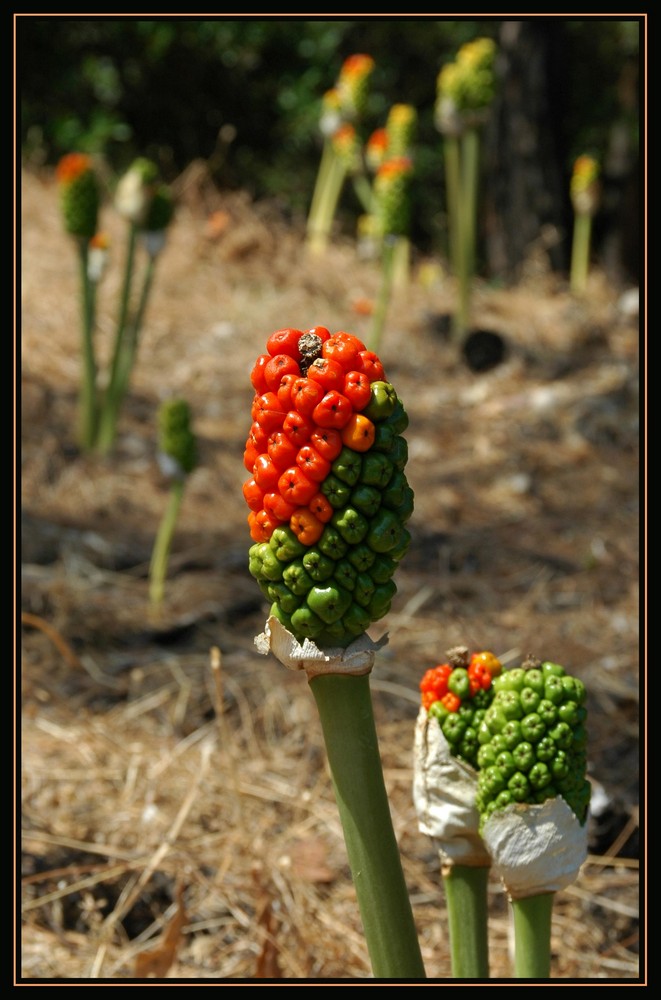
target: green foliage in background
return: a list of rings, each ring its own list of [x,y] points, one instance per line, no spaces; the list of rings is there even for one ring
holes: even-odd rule
[[[285,210],[305,217],[322,147],[318,126],[321,97],[333,82],[345,57],[353,52],[368,52],[376,61],[365,128],[380,126],[392,104],[403,101],[417,108],[416,186],[412,194],[413,239],[419,243],[436,241],[444,226],[437,138],[433,118],[437,74],[463,44],[479,36],[497,37],[502,22],[493,19],[369,18],[361,20],[305,20],[294,17],[211,19],[16,15],[16,57],[20,112],[20,145],[26,162],[52,164],[71,149],[105,156],[115,174],[124,171],[138,154],[153,158],[169,182],[195,158],[207,159],[220,188],[245,188],[256,197],[277,197]],[[569,174],[575,156],[585,148],[604,149],[614,116],[622,114],[617,89],[624,60],[638,54],[639,22],[589,18],[564,21],[562,66],[554,68],[564,92],[562,121],[566,137],[566,168]],[[343,204],[353,232],[360,205],[348,190]]]

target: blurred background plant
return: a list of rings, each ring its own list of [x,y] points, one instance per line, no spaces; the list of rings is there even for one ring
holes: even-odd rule
[[[586,287],[590,263],[592,221],[599,207],[600,200],[599,165],[594,157],[584,154],[576,158],[570,184],[570,192],[575,215],[574,223],[570,269],[570,289],[576,294],[582,294]]]
[[[450,259],[452,271],[457,283],[457,303],[453,317],[453,337],[457,340],[463,339],[469,331],[472,287],[476,263],[481,134],[495,95],[494,65],[496,46],[492,38],[480,37],[460,47],[455,60],[444,64],[437,79],[436,124],[443,137],[443,145]]]
[[[169,484],[168,501],[160,522],[153,546],[149,574],[149,592],[152,609],[158,613],[163,601],[171,548],[188,478],[197,465],[198,457],[197,441],[193,431],[190,406],[186,400],[179,398],[171,398],[162,403],[158,412],[158,449],[157,456],[161,472]]]
[[[57,166],[56,172],[64,230],[74,240],[80,271],[81,327],[82,370],[79,394],[79,442],[83,451],[93,448],[98,425],[97,368],[94,335],[96,304],[96,289],[104,269],[99,260],[99,252],[103,252],[102,240],[97,235],[97,230],[101,196],[100,183],[91,157],[81,153],[69,153],[62,157]]]
[[[322,141],[319,125],[323,96],[349,54],[370,53],[375,61],[362,122],[367,133],[381,126],[395,100],[412,105],[417,111],[416,173],[411,196],[411,243],[423,252],[449,256],[450,224],[444,200],[445,168],[435,123],[435,82],[442,67],[453,60],[460,47],[479,38],[492,39],[499,50],[494,69],[499,85],[482,138],[482,194],[478,214],[475,253],[476,273],[494,283],[517,281],[530,244],[551,226],[556,236],[550,251],[552,268],[568,275],[573,217],[568,185],[574,161],[586,148],[596,150],[601,164],[602,202],[592,233],[594,253],[620,278],[636,281],[639,267],[639,20],[583,17],[514,20],[418,18],[309,20],[249,17],[234,19],[16,16],[16,54],[20,101],[19,142],[24,164],[47,167],[72,150],[102,156],[118,176],[140,155],[153,160],[170,183],[194,160],[203,159],[219,189],[244,189],[256,198],[274,198],[288,218],[305,220],[319,166]],[[344,185],[336,216],[339,232],[353,235],[364,209],[352,185]]]
[[[364,116],[368,100],[369,84],[375,65],[371,56],[355,52],[344,60],[334,86],[323,95],[319,124],[322,140],[321,159],[308,214],[306,230],[308,248],[313,253],[321,253],[325,248],[329,239],[338,204],[347,175],[358,177],[362,175],[362,152],[357,127]]]
[[[139,340],[152,287],[157,260],[165,246],[167,230],[174,214],[174,202],[170,188],[160,180],[157,164],[145,157],[138,157],[120,179],[115,192],[114,208],[126,221],[127,237],[122,284],[112,360],[99,420],[97,446],[100,453],[107,453],[114,445],[121,406],[129,387],[131,375],[137,356]],[[138,279],[140,283],[137,299],[132,300],[133,285]],[[144,258],[141,276],[138,255],[141,250]]]
[[[374,230],[380,246],[381,274],[380,286],[374,310],[371,330],[367,344],[369,349],[378,352],[393,288],[396,265],[399,261],[400,274],[406,259],[397,256],[399,250],[407,251],[410,220],[410,201],[409,194],[413,172],[413,160],[407,155],[395,155],[386,157],[378,169],[374,181],[372,214],[374,222]]]
[[[115,209],[127,223],[127,243],[112,357],[108,372],[100,371],[95,341],[97,290],[108,264],[108,238],[98,228],[103,192],[98,173],[91,155],[77,152],[63,155],[57,166],[56,175],[60,192],[60,204],[65,231],[75,239],[81,270],[82,360],[79,443],[82,450],[108,453],[115,441],[121,405],[127,393],[138,350],[139,337],[152,287],[156,262],[165,244],[165,235],[175,210],[170,188],[160,181],[157,165],[145,157],[138,158],[120,179],[115,192]],[[137,300],[132,300],[132,290],[141,265],[136,254],[141,246],[145,257]]]

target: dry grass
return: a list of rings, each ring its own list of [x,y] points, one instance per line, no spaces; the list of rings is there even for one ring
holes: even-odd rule
[[[21,700],[22,918],[18,978],[35,982],[175,980],[366,980],[370,970],[313,699],[303,678],[256,653],[252,639],[263,627],[265,609],[246,567],[247,535],[240,488],[250,395],[246,372],[270,332],[281,326],[369,329],[360,303],[374,298],[379,274],[348,242],[338,242],[321,265],[306,260],[298,229],[240,195],[218,195],[196,166],[181,180],[181,206],[162,263],[116,452],[108,460],[82,456],[75,450],[75,410],[79,357],[75,259],[61,231],[52,178],[24,175],[22,230],[22,669]],[[610,804],[591,830],[591,854],[576,883],[555,897],[552,972],[559,980],[633,984],[641,977],[639,936],[637,327],[617,310],[617,296],[597,273],[585,301],[577,302],[542,268],[517,290],[478,289],[475,311],[480,324],[504,332],[511,350],[504,365],[475,376],[433,326],[452,305],[450,282],[416,283],[394,300],[381,354],[410,415],[408,475],[416,494],[412,547],[397,576],[398,595],[381,628],[391,636],[373,671],[372,689],[386,783],[428,977],[450,978],[447,930],[438,858],[418,829],[412,802],[412,742],[420,676],[454,644],[491,648],[510,663],[532,651],[557,660],[584,679],[590,690],[590,769]],[[203,458],[186,491],[162,615],[156,617],[148,605],[146,574],[153,538],[166,496],[154,464],[154,413],[159,401],[170,392],[185,394],[192,406]],[[490,897],[492,976],[510,976],[508,901],[494,879]],[[99,347],[109,351],[117,279],[111,271],[104,287]],[[119,271],[122,232],[107,211]]]

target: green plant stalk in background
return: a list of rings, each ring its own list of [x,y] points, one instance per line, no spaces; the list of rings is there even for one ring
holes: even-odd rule
[[[461,250],[460,292],[459,305],[458,329],[464,335],[469,332],[472,290],[475,272],[475,260],[479,150],[479,135],[476,128],[468,128],[462,137],[461,145],[462,153],[462,172],[460,209],[462,213],[461,234],[462,245]]]
[[[155,541],[150,566],[150,601],[157,610],[162,601],[171,545],[184,493],[187,478],[196,466],[198,458],[197,443],[191,425],[190,407],[184,399],[171,398],[161,404],[158,415],[158,439],[159,463],[170,482],[168,503],[161,520]]]
[[[584,292],[586,286],[589,267],[592,221],[591,213],[579,213],[575,213],[570,270],[570,289],[575,294],[580,294]]]
[[[319,171],[317,178],[307,225],[307,241],[310,251],[315,254],[323,252],[327,246],[339,199],[346,176],[346,167],[342,159],[336,153],[330,140],[325,139]]]
[[[375,979],[424,979],[425,972],[391,817],[379,751],[368,674],[359,676],[324,675],[313,678],[310,685],[319,711],[335,793],[367,945]]]
[[[381,277],[378,295],[373,315],[371,331],[366,345],[368,349],[378,353],[392,293],[397,237],[387,235],[383,241],[381,259]]]
[[[392,273],[392,285],[393,289],[405,289],[408,285],[410,280],[411,264],[411,242],[409,237],[403,235],[397,237],[393,252]]]
[[[570,185],[570,195],[574,211],[574,225],[570,265],[570,291],[578,296],[584,293],[587,282],[590,262],[590,250],[592,231],[592,218],[599,208],[601,189],[599,178],[600,169],[598,160],[593,155],[581,154],[574,162]]]
[[[378,351],[395,282],[397,265],[401,265],[400,255],[402,246],[406,249],[409,220],[409,186],[412,164],[410,157],[400,156],[384,161],[378,169],[373,186],[373,198],[375,227],[380,239],[381,265],[381,279],[373,316],[371,330],[367,345],[370,350]]]
[[[101,453],[106,453],[112,446],[115,440],[117,416],[121,403],[121,387],[122,359],[125,348],[125,341],[129,319],[130,298],[135,266],[135,259],[137,240],[137,226],[133,223],[129,223],[127,249],[117,325],[109,378],[100,416],[97,446]]]
[[[150,582],[149,591],[151,604],[156,608],[160,607],[164,596],[165,583],[171,546],[184,493],[185,485],[185,478],[181,477],[173,480],[170,485],[168,503],[160,523],[153,549],[149,575]]]
[[[90,278],[88,272],[89,242],[81,239],[79,252],[82,298],[82,340],[83,374],[81,382],[79,399],[80,415],[80,442],[83,449],[88,451],[93,447],[97,430],[98,413],[96,384],[97,370],[93,338],[95,309],[96,285]]]
[[[490,868],[485,866],[452,865],[443,876],[449,925],[452,972],[454,978],[485,979],[489,977],[488,914],[487,890]]]
[[[355,194],[365,213],[371,214],[373,210],[373,204],[372,189],[368,179],[363,173],[355,174],[352,178],[352,182]]]
[[[450,260],[457,284],[457,303],[453,318],[453,338],[459,340],[469,331],[472,293],[475,265],[478,175],[479,171],[479,134],[477,128],[467,128],[461,136],[445,135],[444,146]]]
[[[460,206],[460,193],[461,189],[460,178],[460,147],[458,135],[446,134],[443,141],[448,228],[448,248],[451,268],[457,280],[461,270],[460,259],[460,250],[462,243],[460,228],[461,219]]]
[[[106,395],[101,415],[98,442],[99,449],[103,454],[112,446],[116,437],[118,420],[122,404],[128,391],[131,374],[136,361],[139,338],[153,282],[157,257],[150,255],[147,262],[139,301],[134,318],[129,321],[127,311],[123,311],[123,326],[118,334],[111,378]],[[127,280],[130,284],[130,278],[127,274]]]
[[[142,329],[147,305],[153,282],[155,272],[156,258],[151,255],[147,262],[140,298],[134,319],[127,328],[124,348],[120,361],[117,378],[119,401],[120,405],[127,392],[131,373],[135,364],[138,348],[139,336]]]
[[[307,237],[308,243],[312,243],[313,235],[316,231],[316,223],[319,212],[319,206],[330,169],[332,159],[335,155],[331,142],[328,138],[325,138],[322,149],[322,153],[308,215],[307,224]]]
[[[533,896],[513,900],[511,904],[514,930],[514,967],[515,979],[549,979],[551,960],[551,930],[554,893],[541,893]]]

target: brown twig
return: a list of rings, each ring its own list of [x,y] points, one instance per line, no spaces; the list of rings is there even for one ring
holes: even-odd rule
[[[56,629],[42,618],[34,614],[27,612],[21,612],[21,619],[22,624],[39,629],[51,640],[69,666],[75,669],[81,668],[82,665],[79,659],[71,647]]]

